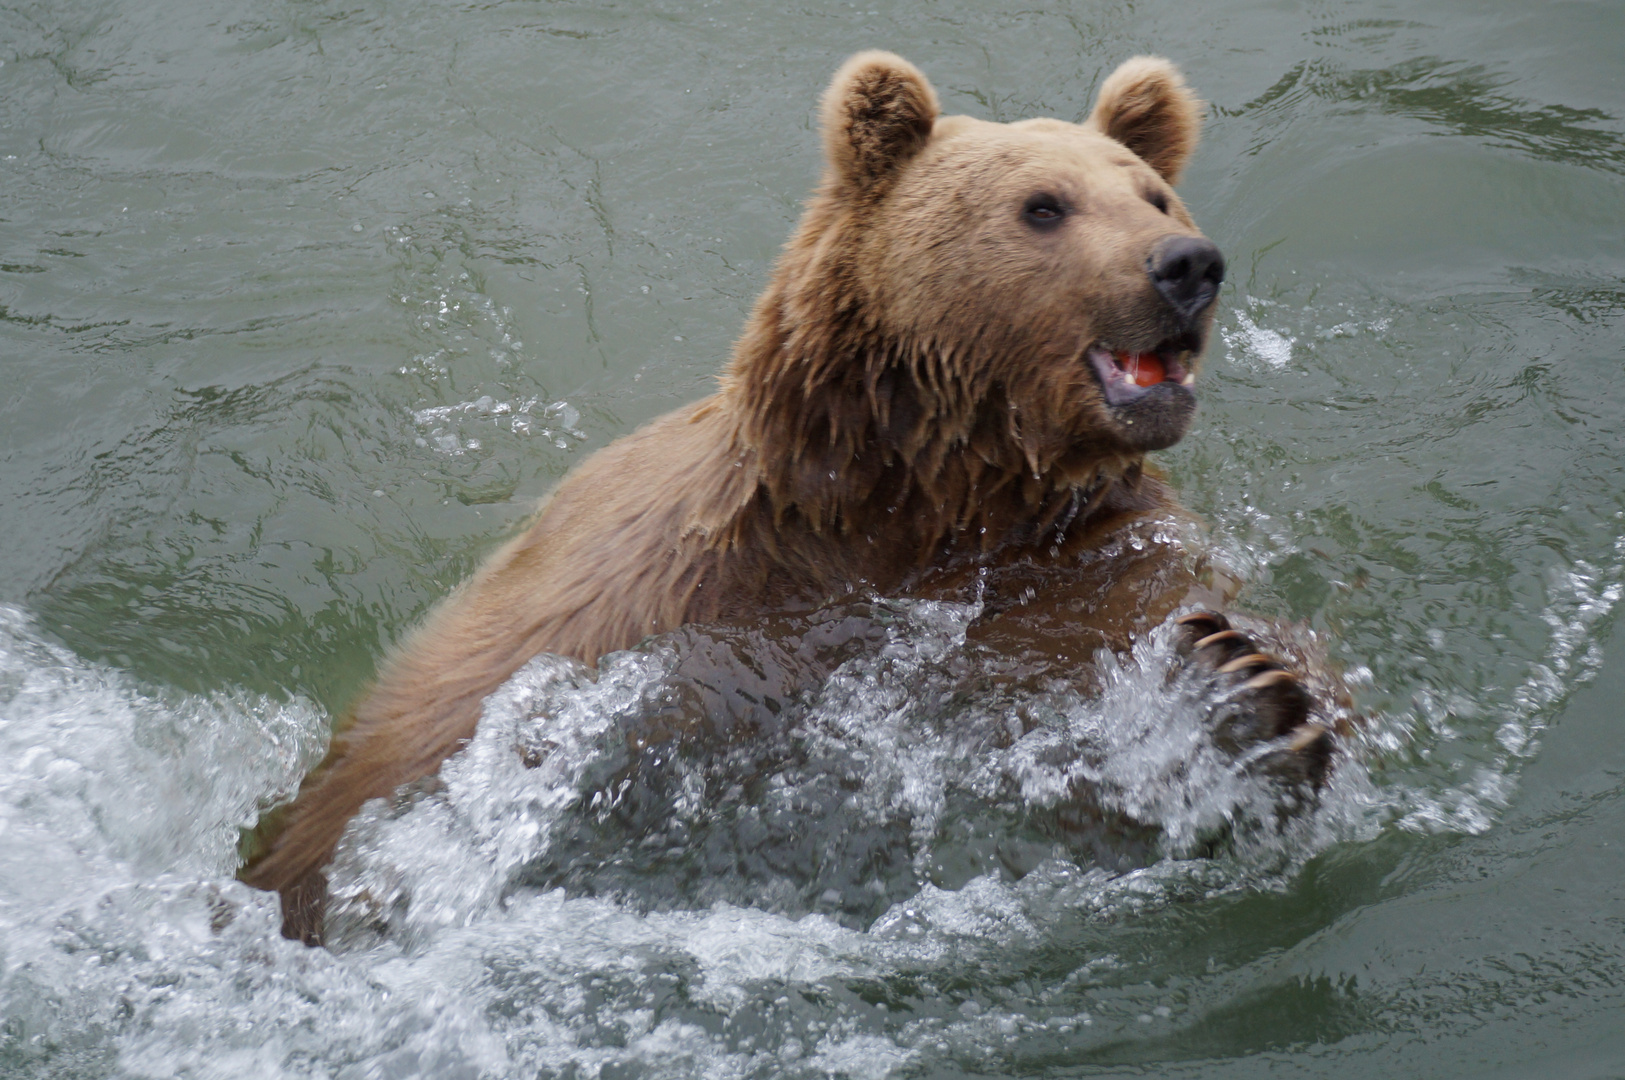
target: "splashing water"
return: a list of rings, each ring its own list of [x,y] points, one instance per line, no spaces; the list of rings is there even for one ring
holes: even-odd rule
[[[1497,820],[1551,718],[1600,668],[1602,635],[1625,587],[1625,537],[1548,567],[1517,634],[1474,644],[1422,620],[1401,624],[1380,676],[1355,663],[1344,674],[1383,704],[1362,726],[1313,810],[1278,821],[1272,791],[1207,745],[1200,692],[1176,678],[1166,628],[1095,664],[1099,694],[1085,699],[1063,681],[1007,686],[964,636],[975,607],[887,600],[817,614],[810,623],[845,628],[826,635],[812,690],[784,677],[783,628],[681,630],[589,667],[538,657],[490,699],[476,739],[431,782],[365,808],[333,864],[332,948],[310,951],[279,938],[276,900],[232,881],[238,831],[290,792],[321,751],[328,719],[307,702],[153,689],[51,644],[19,610],[0,608],[0,1068],[19,1075],[356,1076],[882,1076],[922,1069],[1007,1069],[1009,1053],[1071,1060],[1185,1022],[1206,996],[1135,952],[1142,937],[1176,942],[1187,919],[1297,888],[1306,867],[1347,845],[1401,834],[1482,833]],[[1215,524],[1223,557],[1258,578],[1314,552],[1303,525],[1250,500],[1246,487]],[[418,408],[419,428],[537,414],[539,399],[513,397]],[[1293,327],[1305,354],[1388,326],[1381,314],[1323,332]],[[1407,679],[1395,659],[1425,652],[1443,674]],[[1474,679],[1471,662],[1514,677]],[[1316,315],[1272,307],[1280,321]]]
[[[1282,887],[1305,861],[1340,840],[1369,839],[1384,829],[1481,828],[1463,808],[1483,792],[1375,784],[1359,761],[1407,734],[1377,717],[1312,810],[1279,827],[1266,788],[1202,745],[1202,701],[1170,672],[1170,634],[1158,630],[1125,657],[1099,656],[1102,693],[1087,700],[1062,686],[964,691],[978,663],[963,637],[976,607],[881,601],[821,615],[854,641],[813,692],[736,696],[717,750],[717,695],[772,667],[772,641],[756,633],[682,631],[606,659],[599,669],[541,656],[490,698],[476,740],[416,793],[370,804],[346,836],[333,869],[332,949],[312,951],[280,939],[275,899],[232,882],[235,835],[267,801],[285,796],[319,751],[324,719],[306,704],[152,693],[44,643],[15,609],[0,620],[0,686],[4,693],[5,971],[3,1060],[35,1073],[111,1070],[124,1075],[527,1075],[631,1068],[650,1076],[883,1075],[930,1060],[977,1060],[1014,1038],[1094,1039],[1168,1014],[1169,1005],[1137,999],[1118,1010],[1079,996],[1116,962],[1103,947],[1113,927],[1185,905]],[[1618,569],[1575,576],[1549,609],[1553,645],[1540,669],[1567,686],[1585,666],[1585,631],[1619,599]],[[1083,968],[1018,1004],[986,996],[989,971],[1042,971],[1046,954],[1080,944]],[[1552,698],[1535,676],[1506,722],[1531,735]],[[1080,780],[1098,795],[1086,818],[1065,813]],[[1509,784],[1518,758],[1509,751],[1498,775]]]
[[[1219,336],[1226,349],[1227,359],[1257,367],[1284,369],[1291,364],[1293,347],[1297,340],[1279,331],[1259,325],[1248,311],[1238,309],[1233,312],[1237,324],[1237,328],[1220,327]]]

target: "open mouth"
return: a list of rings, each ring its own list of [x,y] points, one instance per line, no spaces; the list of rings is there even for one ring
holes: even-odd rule
[[[1097,342],[1088,348],[1086,357],[1100,382],[1107,404],[1114,406],[1129,404],[1145,395],[1150,388],[1166,381],[1188,387],[1194,380],[1194,374],[1185,366],[1192,352],[1169,340],[1150,350],[1140,351],[1117,349],[1103,342]]]

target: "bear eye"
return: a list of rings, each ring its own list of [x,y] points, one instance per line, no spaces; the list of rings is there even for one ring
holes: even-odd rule
[[[1023,207],[1022,216],[1028,223],[1043,226],[1053,225],[1061,220],[1066,214],[1066,208],[1059,198],[1052,194],[1040,192],[1029,197]]]
[[[1169,205],[1167,197],[1162,191],[1152,191],[1145,194],[1145,197],[1147,201],[1162,213],[1166,215],[1169,211]]]

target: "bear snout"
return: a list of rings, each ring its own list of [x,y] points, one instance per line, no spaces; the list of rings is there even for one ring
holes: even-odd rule
[[[1177,314],[1185,327],[1189,328],[1214,301],[1225,274],[1225,261],[1217,246],[1202,236],[1173,236],[1160,241],[1147,261],[1147,272],[1156,290]]]

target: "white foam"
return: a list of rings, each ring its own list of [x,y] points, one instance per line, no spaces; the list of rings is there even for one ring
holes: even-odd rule
[[[1235,308],[1234,313],[1238,327],[1234,329],[1220,327],[1220,335],[1226,347],[1226,360],[1254,366],[1261,366],[1282,371],[1291,364],[1296,338],[1279,331],[1260,326],[1245,310]]]
[[[570,440],[582,441],[587,435],[577,427],[582,419],[579,410],[566,401],[557,401],[543,406],[537,398],[498,400],[489,395],[482,395],[472,400],[418,409],[412,412],[414,423],[428,431],[417,440],[419,446],[432,446],[441,453],[454,457],[480,448],[480,441],[463,433],[468,428],[494,428],[520,435],[537,435],[552,442],[559,449],[569,448]]]
[[[32,828],[71,846],[82,860],[123,863],[134,871],[216,875],[234,868],[238,829],[255,823],[262,799],[288,793],[322,752],[327,726],[321,712],[303,700],[282,703],[235,692],[198,697],[144,690],[120,672],[83,662],[39,638],[22,612],[0,605],[0,762],[0,819],[6,830]]]

